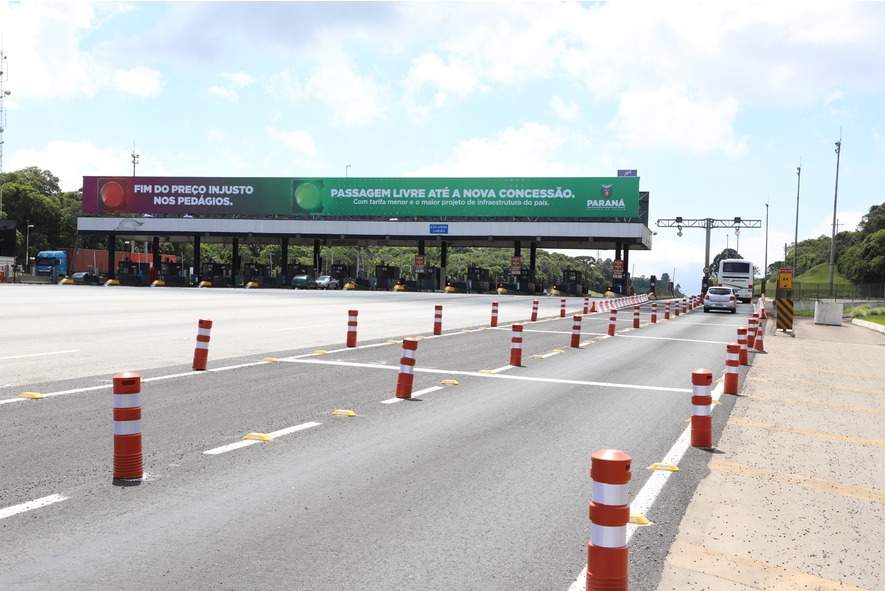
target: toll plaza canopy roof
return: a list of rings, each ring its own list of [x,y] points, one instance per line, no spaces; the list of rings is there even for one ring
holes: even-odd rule
[[[652,233],[648,226],[648,193],[639,191],[639,177],[517,178],[309,178],[104,177],[86,176],[83,187],[83,212],[91,217],[78,217],[78,233],[113,235],[141,241],[157,236],[172,242],[187,241],[198,235],[203,242],[228,243],[234,239],[257,244],[277,243],[285,236],[291,245],[321,240],[339,245],[413,245],[419,240],[443,241],[458,246],[511,247],[516,241],[531,242],[542,248],[614,249],[618,245],[629,245],[630,250],[650,250]]]

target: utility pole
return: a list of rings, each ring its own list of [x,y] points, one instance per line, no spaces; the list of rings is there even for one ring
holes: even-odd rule
[[[797,167],[797,187],[796,210],[796,217],[794,241],[793,264],[793,278],[798,274],[797,260],[798,240],[799,209],[799,204],[801,180],[801,157],[800,159],[800,163]]]
[[[833,298],[835,251],[835,241],[837,222],[836,216],[837,212],[838,184],[841,147],[841,128],[840,131],[840,140],[835,143],[835,150],[837,157],[833,215],[833,222],[830,254],[829,277],[829,297]]]
[[[6,111],[4,105],[4,99],[11,94],[10,91],[4,89],[4,82],[9,79],[6,70],[6,56],[0,48],[0,219],[4,219],[3,206],[3,134],[5,130],[6,120]]]
[[[677,227],[677,236],[681,237],[684,228],[704,228],[706,231],[706,240],[704,270],[703,284],[704,292],[709,284],[709,277],[712,271],[710,268],[710,250],[711,230],[715,228],[761,228],[761,220],[744,220],[737,215],[733,220],[705,218],[699,219],[689,219],[681,217],[677,217],[673,219],[660,219],[655,223],[659,227]]]
[[[133,141],[133,150],[131,156],[132,160],[131,160],[133,168],[132,177],[136,176],[136,166],[139,162],[138,159],[140,155],[135,153],[135,144]]]

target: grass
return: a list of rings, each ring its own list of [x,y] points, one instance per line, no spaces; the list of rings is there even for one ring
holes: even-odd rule
[[[847,309],[845,312],[853,318],[856,318],[875,323],[885,325],[885,307],[878,307],[874,308],[865,304]]]
[[[813,267],[804,273],[794,278],[794,283],[801,284],[829,284],[829,263],[823,263]],[[776,293],[779,278],[776,273],[766,284],[766,293]],[[838,269],[834,268],[833,284],[850,284],[851,282],[839,273]],[[757,282],[756,291],[760,290],[761,280]]]

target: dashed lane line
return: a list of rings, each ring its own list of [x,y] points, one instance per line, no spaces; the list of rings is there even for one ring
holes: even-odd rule
[[[428,388],[412,393],[411,396],[414,397],[418,397],[424,395],[443,389],[443,386],[436,386]],[[382,404],[390,404],[399,402],[405,399],[395,397],[381,401]]]
[[[59,494],[55,494],[2,509],[0,509],[0,520],[21,513],[29,511],[63,501],[68,498]]]
[[[223,453],[252,445],[261,442],[257,440],[245,440],[207,450],[202,453],[209,455],[218,455]],[[279,437],[321,425],[319,422],[308,422],[268,433],[273,438]]]

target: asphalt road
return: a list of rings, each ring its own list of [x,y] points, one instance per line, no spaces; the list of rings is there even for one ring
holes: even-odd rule
[[[632,329],[632,309],[620,311],[617,335],[607,337],[608,313],[584,316],[580,349],[569,348],[573,314],[581,312],[583,298],[567,298],[568,317],[559,319],[560,298],[541,298],[540,322],[530,323],[531,297],[440,294],[121,288],[74,286],[3,286],[0,291],[0,589],[189,589],[566,590],[574,586],[586,564],[590,454],[607,447],[623,450],[633,458],[631,500],[640,495],[654,473],[645,467],[661,461],[685,431],[690,410],[691,370],[704,366],[721,376],[726,348],[752,308],[743,305],[737,315],[694,312],[664,321],[660,304],[657,324],[649,324],[649,305],[643,305],[640,329]],[[645,514],[653,524],[635,529],[630,542],[631,590],[654,589],[685,507],[705,470],[711,451],[690,449]],[[142,375],[144,481],[113,481],[112,376],[126,370]],[[419,338],[413,400],[394,398],[403,336]],[[213,319],[207,372],[191,370],[197,319]],[[525,322],[522,367],[509,366],[511,322]],[[359,348],[344,348],[348,309],[359,309]],[[733,402],[725,398],[714,412],[714,430],[721,430]],[[432,336],[434,305],[444,305],[443,335]],[[499,329],[489,328],[491,301],[500,301]],[[245,434],[274,433],[273,441],[245,443]],[[46,396],[36,400],[18,398],[26,390]],[[353,410],[355,417],[333,416],[335,409]],[[37,508],[12,510],[40,498]]]

